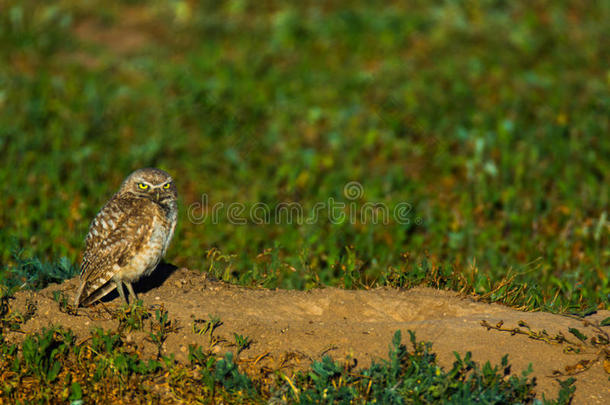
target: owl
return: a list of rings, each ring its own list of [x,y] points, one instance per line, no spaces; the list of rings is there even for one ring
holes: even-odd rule
[[[93,220],[86,237],[80,276],[80,285],[75,296],[74,303],[76,307],[80,305],[87,306],[103,297],[116,287],[123,301],[127,302],[122,284],[126,285],[131,300],[138,299],[131,284],[152,272],[165,254],[172,238],[177,221],[177,190],[172,178],[169,174],[162,170],[154,168],[144,168],[131,173],[123,182],[118,191],[103,207]]]

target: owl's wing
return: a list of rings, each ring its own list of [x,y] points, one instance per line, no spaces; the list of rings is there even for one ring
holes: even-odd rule
[[[89,295],[108,282],[119,268],[129,263],[132,257],[142,249],[152,232],[152,223],[151,219],[153,214],[147,200],[139,199],[113,199],[105,205],[92,222],[85,243],[85,250],[81,267],[81,286],[77,295],[76,301],[83,301]]]

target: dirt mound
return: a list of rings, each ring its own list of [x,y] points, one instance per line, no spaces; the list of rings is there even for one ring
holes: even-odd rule
[[[455,358],[453,352],[464,353],[471,350],[475,361],[499,364],[503,355],[508,354],[515,373],[519,373],[533,363],[533,376],[537,377],[539,394],[555,397],[559,386],[553,374],[555,370],[564,371],[574,365],[573,371],[588,365],[581,361],[596,359],[599,350],[586,346],[578,355],[565,353],[567,344],[552,344],[544,342],[561,333],[570,340],[579,342],[568,330],[573,327],[590,337],[595,335],[594,327],[578,319],[546,313],[521,312],[500,305],[480,303],[451,292],[422,288],[407,290],[384,288],[354,291],[331,288],[308,291],[270,290],[243,288],[212,280],[204,273],[167,267],[156,272],[156,279],[150,278],[135,287],[145,305],[161,305],[168,311],[169,319],[177,321],[179,328],[176,333],[171,333],[163,346],[164,354],[173,353],[178,361],[187,361],[188,344],[211,345],[215,352],[236,351],[234,333],[251,338],[252,344],[240,355],[271,367],[303,368],[327,353],[337,360],[350,356],[364,366],[374,359],[387,357],[388,347],[395,331],[400,329],[406,337],[408,329],[415,331],[419,340],[430,340],[442,366],[449,368]],[[87,338],[92,327],[115,328],[118,322],[106,309],[116,309],[121,303],[115,292],[102,303],[92,308],[80,309],[77,316],[62,312],[53,294],[57,290],[71,298],[77,286],[77,280],[73,279],[38,292],[19,292],[11,303],[12,309],[24,312],[28,300],[36,302],[37,312],[21,329],[32,333],[50,325],[62,325],[73,330],[79,339]],[[600,404],[610,403],[610,381],[602,360],[596,362],[587,370],[577,375],[575,403]],[[128,338],[142,345],[142,352],[157,350],[144,339],[146,332],[127,332]],[[219,318],[222,324],[215,329],[210,343],[210,333],[202,334],[201,330],[211,318]],[[586,320],[594,323],[610,316],[610,311],[601,311]],[[497,330],[502,329],[520,328],[525,334]],[[24,334],[14,333],[9,338],[16,341],[22,339]],[[610,327],[600,327],[606,333],[610,333]],[[485,320],[492,328],[481,326]],[[531,338],[537,332],[540,340]]]

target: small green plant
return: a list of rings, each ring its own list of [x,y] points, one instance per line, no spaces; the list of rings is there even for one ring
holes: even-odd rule
[[[571,404],[576,388],[574,385],[576,379],[572,377],[565,380],[558,380],[560,387],[557,400],[549,399],[543,394],[543,405],[567,405]]]
[[[212,346],[216,341],[214,334],[215,329],[222,325],[222,322],[219,317],[209,314],[209,320],[195,319],[193,322],[193,332],[199,335],[204,335],[209,334],[209,342]],[[198,325],[203,325],[201,327]]]
[[[209,353],[205,353],[199,345],[189,345],[189,361],[191,365],[196,367],[200,378],[199,380],[210,394],[214,396],[217,386],[221,387],[227,392],[237,396],[238,402],[242,402],[247,397],[252,400],[260,399],[260,394],[255,390],[255,386],[247,375],[241,372],[233,359],[233,354],[229,352],[222,358],[218,360]]]
[[[95,328],[91,333],[91,342],[90,347],[97,353],[111,353],[117,348],[121,346],[122,342],[120,334],[106,331],[100,328]]]
[[[202,367],[210,368],[215,362],[215,358],[208,352],[204,353],[202,347],[198,345],[194,345],[190,344],[188,349],[189,351],[188,359],[190,364],[195,365],[204,366]]]
[[[22,363],[26,371],[37,376],[46,384],[52,383],[57,377],[61,369],[63,361],[67,356],[74,341],[74,336],[71,331],[65,331],[60,328],[43,329],[42,333],[26,337],[22,345]]]
[[[234,362],[232,353],[228,352],[223,359],[218,360],[215,365],[215,370],[214,374],[215,380],[219,382],[228,392],[241,392],[249,394],[253,394],[253,385],[249,377],[239,371],[238,367]]]
[[[59,304],[59,308],[60,312],[66,313],[72,315],[77,315],[78,313],[77,309],[71,304],[68,298],[63,291],[55,290],[57,291],[53,291],[53,299]]]
[[[81,385],[77,382],[73,382],[70,387],[70,394],[69,398],[68,398],[72,405],[82,404],[83,393]]]
[[[137,353],[130,350],[124,343],[120,334],[115,332],[107,331],[97,328],[92,333],[90,345],[85,345],[77,350],[80,361],[86,360],[96,365],[93,375],[93,379],[98,382],[110,374],[117,375],[122,383],[126,382],[126,377],[132,374],[146,374],[153,373],[162,367],[161,363],[153,359],[146,361],[140,358]]]
[[[206,258],[209,262],[208,273],[221,280],[226,281],[234,281],[233,272],[234,259],[237,256],[233,254],[224,254],[219,250],[217,248],[213,247],[206,252]]]
[[[78,349],[79,360],[85,360],[95,364],[95,370],[93,374],[94,381],[99,381],[106,375],[106,371],[111,363],[107,355],[116,351],[122,344],[122,342],[119,334],[105,331],[100,328],[95,328],[91,334],[91,344]]]
[[[162,307],[155,310],[155,318],[153,322],[151,322],[149,336],[152,342],[156,344],[157,348],[157,359],[161,359],[162,346],[165,341],[170,333],[176,331],[177,327],[174,322],[170,321],[168,318],[168,311]]]
[[[114,316],[119,322],[119,331],[143,330],[145,320],[149,319],[151,315],[149,311],[144,306],[142,300],[138,300],[133,303],[121,306],[118,310],[114,312]]]
[[[234,333],[235,346],[237,347],[237,351],[236,356],[239,357],[240,353],[251,345],[252,341],[248,336],[244,336],[240,334]]]
[[[207,388],[207,392],[213,396],[215,391],[216,381],[214,372],[217,359],[209,352],[204,352],[200,345],[189,345],[189,363],[197,369],[201,375],[200,382]]]

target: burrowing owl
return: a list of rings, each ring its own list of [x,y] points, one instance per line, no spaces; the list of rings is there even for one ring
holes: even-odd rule
[[[80,277],[81,282],[74,301],[75,306],[86,306],[103,297],[116,287],[123,300],[127,302],[121,283],[126,285],[132,300],[137,298],[131,283],[152,272],[165,254],[173,235],[177,219],[177,190],[170,175],[164,171],[154,168],[138,169],[129,175],[123,182],[119,190],[104,206],[91,223],[86,239]]]

